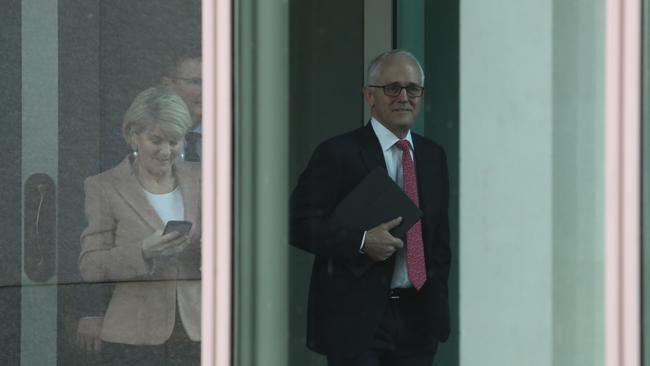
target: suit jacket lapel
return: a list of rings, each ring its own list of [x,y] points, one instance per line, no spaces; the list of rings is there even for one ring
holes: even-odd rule
[[[434,208],[432,205],[435,186],[434,171],[430,168],[434,165],[431,160],[432,154],[426,151],[426,145],[419,143],[421,138],[420,136],[413,134],[414,151],[415,159],[416,175],[420,208],[423,212],[425,218],[429,217],[433,214]],[[423,228],[423,239],[426,243],[430,241],[430,235],[435,228],[426,227],[430,221],[423,218],[422,222]],[[430,255],[429,248],[425,245],[425,253]]]
[[[379,165],[386,171],[386,164],[381,146],[377,137],[374,132],[370,123],[367,124],[367,125],[359,130],[360,138],[361,155],[368,172],[369,172]]]
[[[359,135],[360,155],[368,173],[379,165],[386,173],[387,171],[386,163],[382,149],[378,139],[374,132],[370,123],[358,130]],[[370,269],[375,263],[366,256],[359,256],[356,261],[350,262],[346,262],[346,266],[355,276],[360,277]],[[388,269],[389,273],[387,275],[389,279],[392,274],[393,264],[392,266],[393,256],[384,267]]]
[[[176,172],[176,178],[182,193],[184,208],[184,214],[185,220],[190,221],[194,224],[193,228],[197,227],[199,216],[198,214],[200,209],[198,205],[200,201],[196,196],[201,194],[198,180],[194,178],[188,167],[184,161],[178,161],[175,166]]]
[[[432,174],[431,169],[424,169],[424,167],[431,167],[432,163],[430,160],[430,154],[426,153],[424,145],[420,144],[420,136],[413,134],[412,133],[413,139],[416,170],[419,200],[420,200],[420,207],[424,210],[429,208],[428,205],[431,200],[429,196],[433,187],[432,185],[434,180],[431,174]]]
[[[420,209],[426,213],[431,210],[430,203],[433,201],[431,196],[434,182],[433,172],[429,169],[423,168],[432,166],[431,155],[425,151],[427,146],[421,143],[421,137],[413,132],[412,137],[414,148],[416,175],[420,205]],[[379,165],[386,171],[386,164],[381,146],[369,122],[367,125],[359,130],[360,136],[361,154],[365,165],[368,171],[370,171]]]
[[[144,193],[143,189],[136,178],[128,158],[127,158],[115,168],[113,175],[114,185],[117,192],[133,210],[140,217],[155,230],[159,230],[163,228],[163,222],[149,202]]]

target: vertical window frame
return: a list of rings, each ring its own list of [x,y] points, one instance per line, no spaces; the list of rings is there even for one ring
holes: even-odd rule
[[[232,142],[233,131],[232,88],[232,63],[233,55],[232,32],[232,1],[222,1],[202,0],[203,108],[203,119],[208,122],[203,125],[202,195],[203,211],[202,230],[202,332],[201,365],[230,365],[232,358],[231,351],[232,333],[231,329],[232,317],[232,259],[233,165]]]
[[[641,366],[641,316],[640,307],[641,301],[640,284],[641,276],[640,261],[641,237],[640,216],[641,188],[640,110],[641,76],[640,72],[641,50],[641,0],[606,0],[605,89],[605,262],[605,366]]]

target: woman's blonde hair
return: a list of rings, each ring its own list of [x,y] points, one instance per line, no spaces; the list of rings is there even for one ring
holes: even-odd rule
[[[123,135],[126,141],[130,146],[134,147],[135,143],[134,139],[135,135],[139,134],[149,129],[157,126],[168,139],[181,141],[193,124],[187,107],[181,98],[172,91],[163,86],[157,86],[145,90],[137,95],[133,102],[126,112],[123,121]]]

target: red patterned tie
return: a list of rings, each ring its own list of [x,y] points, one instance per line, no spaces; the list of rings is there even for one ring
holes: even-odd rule
[[[418,290],[423,286],[427,278],[426,272],[422,234],[421,219],[416,224],[411,227],[407,233],[406,241],[407,243],[406,247],[408,276],[414,287]],[[419,207],[419,199],[414,164],[410,153],[409,142],[405,140],[401,140],[396,143],[397,147],[402,150],[403,189],[409,198]]]

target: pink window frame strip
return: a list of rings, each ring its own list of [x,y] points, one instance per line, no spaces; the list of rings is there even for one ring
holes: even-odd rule
[[[640,104],[641,82],[640,66],[641,56],[641,0],[606,0],[605,69],[605,366],[641,366],[640,259],[641,232],[640,221]]]
[[[232,187],[233,177],[232,161],[232,36],[231,31],[232,3],[228,0],[202,0],[203,76],[203,119],[202,200],[203,205],[202,238],[202,329],[201,366],[225,366],[231,364],[231,314],[232,290],[231,286],[232,240]]]

